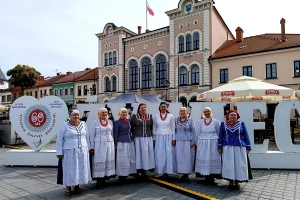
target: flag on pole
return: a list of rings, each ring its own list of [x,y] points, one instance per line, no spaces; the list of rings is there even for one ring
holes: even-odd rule
[[[154,16],[154,12],[153,11],[149,5],[147,1],[146,0],[147,7],[147,11],[148,11],[150,15]]]

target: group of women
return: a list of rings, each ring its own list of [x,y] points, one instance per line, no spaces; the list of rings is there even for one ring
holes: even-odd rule
[[[211,108],[205,106],[198,122],[198,133],[196,133],[194,120],[190,117],[186,107],[181,107],[179,111],[179,117],[174,117],[168,110],[168,103],[162,102],[159,106],[159,114],[152,115],[147,113],[147,105],[143,103],[139,104],[137,113],[129,117],[126,108],[120,108],[118,113],[119,119],[114,122],[108,120],[108,112],[106,108],[100,108],[96,118],[89,129],[80,119],[80,114],[78,110],[73,110],[68,121],[64,122],[59,130],[57,137],[57,156],[62,164],[62,177],[61,183],[66,186],[65,195],[68,196],[72,195],[71,187],[74,187],[73,193],[78,194],[83,193],[78,184],[86,184],[92,179],[97,181],[96,188],[102,188],[108,186],[107,180],[112,176],[117,175],[119,184],[124,184],[129,175],[135,175],[140,181],[147,178],[147,171],[154,171],[159,174],[161,179],[167,180],[168,176],[177,173],[182,174],[179,181],[187,181],[189,174],[196,172],[196,176],[205,177],[205,184],[214,184],[215,177],[222,177],[229,180],[229,188],[239,188],[239,182],[246,181],[251,177],[249,163],[247,155],[251,149],[249,137],[244,122],[238,120],[240,115],[234,110],[229,111],[224,122],[214,119]]]

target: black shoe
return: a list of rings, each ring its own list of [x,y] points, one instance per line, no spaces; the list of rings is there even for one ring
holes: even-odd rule
[[[188,182],[189,180],[188,174],[183,174],[185,175],[182,175],[179,179],[180,182]]]
[[[126,184],[127,180],[127,177],[125,176],[119,176],[118,182],[117,183],[118,185],[122,185]]]

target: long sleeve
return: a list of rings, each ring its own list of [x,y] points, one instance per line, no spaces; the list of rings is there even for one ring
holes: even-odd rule
[[[64,136],[65,130],[64,123],[63,123],[60,128],[57,135],[56,144],[56,155],[63,155],[63,146]]]
[[[216,133],[218,133],[219,135],[220,129],[220,121],[218,120],[217,119],[215,124],[216,128]]]
[[[86,123],[84,123],[86,132],[86,140],[88,147],[89,151],[90,149],[90,140],[89,137],[90,139],[89,135],[89,131],[87,127]]]
[[[175,119],[173,115],[172,114],[170,121],[170,126],[172,133],[173,140],[175,140]]]
[[[225,127],[224,126],[224,122],[222,122],[220,128],[218,142],[218,147],[219,151],[221,149],[223,149],[223,145],[224,133]]]
[[[202,119],[198,120],[198,133],[196,137],[197,137],[197,145],[199,141],[198,142],[199,138],[199,137],[201,133],[201,120]]]
[[[244,122],[241,122],[241,125],[243,129],[243,137],[245,138],[243,138],[245,142],[246,146],[246,150],[247,150],[251,151],[252,149],[251,150],[251,145],[248,132],[247,129],[247,128]]]
[[[120,120],[116,121],[113,123],[113,135],[115,147],[117,147],[118,138],[119,130],[119,126],[118,121]]]
[[[154,115],[153,118],[153,136],[154,134],[153,140],[155,140],[155,136],[157,133],[157,122],[156,115]]]
[[[195,124],[193,119],[191,119],[191,143],[193,143],[194,145],[196,136]]]
[[[95,135],[96,129],[95,131],[96,121],[94,121],[91,126],[89,130],[89,135],[90,145],[90,149],[94,149],[95,147]]]

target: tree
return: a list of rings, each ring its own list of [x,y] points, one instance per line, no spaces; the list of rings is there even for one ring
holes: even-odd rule
[[[39,80],[39,76],[42,74],[34,68],[27,65],[19,65],[18,63],[18,65],[14,67],[14,68],[7,71],[7,76],[11,76],[10,77],[8,80],[12,85],[16,86],[20,86],[22,90],[22,96],[24,93],[24,88],[28,88],[33,86],[37,84]]]

